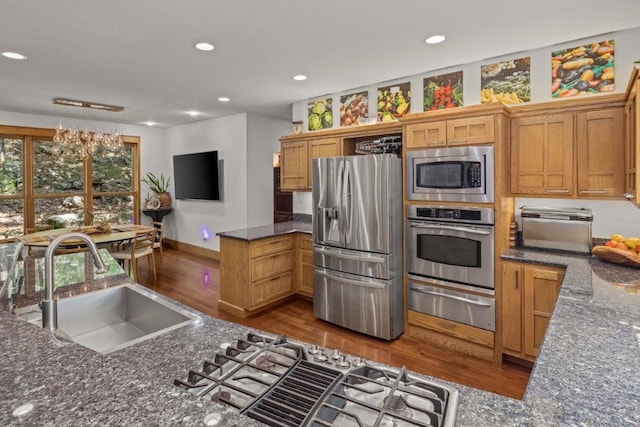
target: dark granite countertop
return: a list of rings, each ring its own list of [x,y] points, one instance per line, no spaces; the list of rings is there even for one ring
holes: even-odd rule
[[[251,241],[287,234],[300,232],[301,233],[312,234],[312,223],[305,221],[290,221],[286,222],[273,224],[249,228],[217,233],[218,236],[242,240]]]
[[[188,369],[200,369],[203,360],[212,356],[222,344],[243,336],[252,329],[206,316],[190,309],[201,317],[201,321],[107,355],[101,355],[78,345],[58,342],[49,333],[6,312],[0,310],[0,339],[2,343],[0,371],[0,425],[204,425],[206,417],[216,414],[222,419],[218,425],[258,426],[262,424],[241,415],[235,409],[195,397],[173,385],[173,379],[186,377]],[[532,251],[513,250],[505,254],[503,259],[567,267],[564,283],[539,356],[534,368],[524,400],[520,401],[459,385],[453,385],[460,391],[457,421],[458,426],[532,426],[585,425],[638,426],[640,422],[640,349],[636,335],[640,333],[640,294],[636,293],[640,271],[603,263],[591,257],[569,256]],[[36,407],[29,413],[20,417],[12,414],[15,409],[28,402]]]

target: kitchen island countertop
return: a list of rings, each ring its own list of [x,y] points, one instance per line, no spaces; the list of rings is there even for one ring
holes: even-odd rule
[[[217,233],[218,236],[232,238],[241,240],[250,241],[292,233],[301,233],[312,234],[312,226],[311,222],[301,221],[290,221],[286,222],[273,224],[248,228]]]
[[[262,424],[239,414],[235,409],[191,395],[172,385],[175,378],[185,378],[189,369],[199,369],[203,361],[219,350],[221,344],[246,335],[251,329],[192,311],[203,318],[197,324],[184,327],[108,355],[102,355],[75,344],[60,344],[46,331],[5,312],[0,312],[0,340],[3,344],[0,372],[0,425],[204,425],[206,417],[219,416],[221,425],[257,426]],[[604,264],[594,258],[552,255],[530,251],[509,251],[503,259],[568,267],[562,289],[524,399],[520,401],[463,386],[453,384],[460,392],[457,426],[639,425],[639,382],[640,350],[636,337],[640,327],[640,295],[632,292],[634,280],[640,280],[640,270]],[[36,407],[30,413],[20,416],[11,415],[15,408],[30,402]]]

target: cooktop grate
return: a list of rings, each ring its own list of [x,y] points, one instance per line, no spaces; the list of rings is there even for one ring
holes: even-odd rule
[[[301,360],[272,388],[245,411],[244,414],[274,427],[289,426],[294,427],[302,425],[326,391],[332,389],[334,384],[342,377],[342,372]]]

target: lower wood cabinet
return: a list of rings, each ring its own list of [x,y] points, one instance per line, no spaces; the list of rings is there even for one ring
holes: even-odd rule
[[[564,275],[564,269],[553,267],[511,262],[504,262],[502,270],[502,311],[501,316],[503,353],[530,361],[535,361],[556,302]]]
[[[221,237],[220,242],[220,294],[219,307],[223,310],[242,317],[246,317],[293,294],[294,262],[294,235],[285,235],[251,241]]]
[[[311,234],[298,234],[297,237],[297,261],[296,265],[297,271],[296,292],[307,297],[313,297],[313,274],[314,270],[313,261],[312,238]]]

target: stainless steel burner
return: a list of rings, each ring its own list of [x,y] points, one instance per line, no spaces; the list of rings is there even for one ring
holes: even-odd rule
[[[273,368],[276,364],[277,360],[274,355],[268,354],[266,355],[261,355],[256,358],[256,365],[262,368]]]
[[[458,392],[454,388],[438,384],[408,373],[405,368],[398,369],[374,364],[360,357],[354,357],[335,349],[330,350],[317,346],[289,341],[284,337],[273,338],[249,333],[246,338],[226,346],[223,352],[211,355],[211,361],[205,361],[201,370],[189,371],[187,381],[175,379],[174,384],[198,396],[236,407],[244,414],[272,426],[289,425],[319,427],[334,426],[428,426],[449,427],[455,424]]]
[[[384,398],[383,403],[383,408],[397,412],[401,412],[407,410],[407,404],[401,396],[390,394]]]

